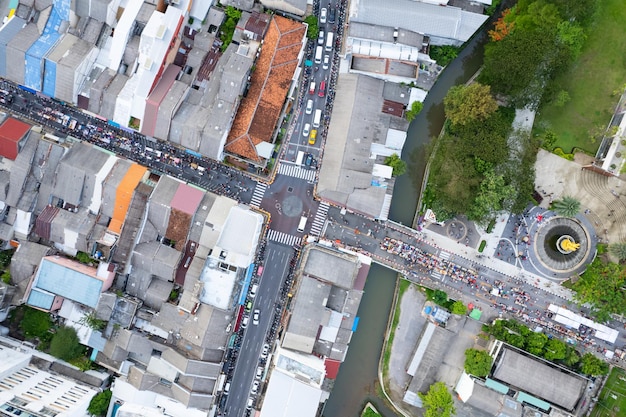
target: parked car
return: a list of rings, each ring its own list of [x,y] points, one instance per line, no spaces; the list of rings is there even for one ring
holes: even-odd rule
[[[260,314],[260,310],[259,309],[255,309],[253,315],[253,325],[258,325],[259,323]]]

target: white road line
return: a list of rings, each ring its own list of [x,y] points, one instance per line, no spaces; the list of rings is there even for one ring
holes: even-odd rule
[[[289,176],[306,180],[310,182],[315,181],[315,170],[311,169],[304,169],[297,165],[285,163],[280,163],[278,172],[279,174]]]

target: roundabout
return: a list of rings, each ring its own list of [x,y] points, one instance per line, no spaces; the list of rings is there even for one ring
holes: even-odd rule
[[[590,245],[591,239],[589,233],[582,223],[575,218],[570,218],[555,216],[547,219],[537,228],[535,236],[533,250],[537,258],[544,268],[558,274],[569,274],[582,272],[586,265],[592,249],[595,249],[595,245]]]

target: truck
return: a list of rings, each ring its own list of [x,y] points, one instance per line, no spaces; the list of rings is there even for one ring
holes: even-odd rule
[[[313,122],[313,127],[318,128],[320,125],[322,113],[322,111],[321,109],[317,109],[315,112],[315,114]]]
[[[315,58],[315,62],[316,64],[320,64],[322,62],[323,48],[322,46],[317,46],[316,49]]]
[[[325,50],[328,52],[332,51],[333,45],[334,32],[328,32],[327,34]]]
[[[305,229],[308,218],[307,216],[301,216],[297,230],[298,232],[303,233]]]
[[[299,151],[297,155],[297,156],[295,164],[301,166],[302,164],[304,159],[305,153],[304,151]]]

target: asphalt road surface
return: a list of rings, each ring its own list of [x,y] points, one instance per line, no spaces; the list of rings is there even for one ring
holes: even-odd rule
[[[255,326],[251,317],[244,332],[234,370],[230,384],[229,394],[225,402],[224,415],[236,417],[245,415],[249,412],[246,408],[251,397],[255,406],[258,395],[264,388],[264,381],[256,378],[257,368],[262,366],[265,376],[265,368],[273,347],[272,340],[268,340],[267,336],[272,333],[272,326],[275,325],[274,318],[282,309],[275,308],[281,305],[281,291],[290,272],[290,267],[294,254],[293,248],[285,245],[269,242],[266,247],[263,263],[264,269],[262,274],[258,281],[258,290],[255,297],[250,299],[253,303],[252,312],[256,309],[260,310],[259,324]],[[257,394],[251,392],[254,380],[260,383]],[[262,355],[263,345],[268,345],[269,349],[267,355]]]

